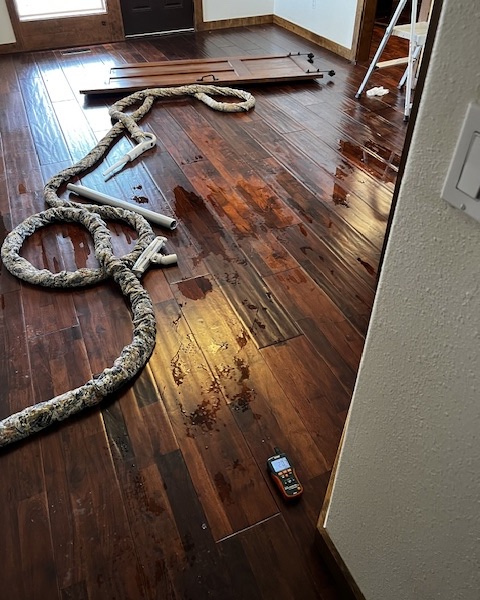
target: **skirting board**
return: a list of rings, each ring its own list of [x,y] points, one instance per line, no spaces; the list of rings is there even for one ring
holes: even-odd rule
[[[322,507],[318,520],[315,540],[316,546],[332,575],[342,591],[342,598],[345,600],[366,600],[349,571],[329,535],[325,527],[325,523],[338,464],[339,458],[343,444],[344,436],[348,420],[347,420],[341,438]]]
[[[349,49],[293,23],[275,15],[264,15],[253,17],[237,18],[205,22],[199,25],[198,30],[206,31],[211,30],[269,24],[275,24],[304,38],[348,60],[353,60],[355,54],[353,49]]]
[[[9,43],[0,45],[0,55],[5,54],[7,54],[19,52],[19,47],[17,42],[13,42],[15,43]]]
[[[205,31],[239,27],[245,27],[257,25],[272,24],[274,21],[274,15],[270,14],[271,15],[265,15],[249,17],[227,19],[221,20],[203,22],[198,25],[197,29],[200,31]]]

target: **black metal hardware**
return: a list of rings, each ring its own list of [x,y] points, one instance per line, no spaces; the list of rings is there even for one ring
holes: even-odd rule
[[[319,69],[313,70],[308,69],[306,72],[307,74],[314,73],[326,73],[331,77],[335,75],[335,71],[331,70],[328,71]]]
[[[219,79],[212,73],[205,75],[195,81],[200,82],[204,81],[204,79],[208,77],[212,77],[213,79],[211,80],[215,81],[219,81]]]
[[[296,54],[290,52],[288,55],[289,56],[307,56],[308,63],[309,62],[313,64],[314,61],[313,60],[315,55],[312,53],[303,53],[299,52],[295,53]]]

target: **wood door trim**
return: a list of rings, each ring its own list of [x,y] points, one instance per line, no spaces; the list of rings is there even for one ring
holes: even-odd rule
[[[202,31],[204,23],[203,6],[203,0],[193,0],[194,12],[194,27],[196,31]]]
[[[19,21],[14,4],[14,0],[5,0],[6,5],[9,16],[11,21],[12,27],[16,40],[15,44],[8,44],[8,48],[2,47],[0,45],[0,52],[2,53],[23,51],[23,45],[21,39],[21,34],[19,26],[20,25]]]
[[[8,45],[9,49],[0,47],[0,53],[30,51],[59,48],[60,47],[71,47],[105,42],[124,41],[124,37],[123,22],[120,4],[120,0],[106,0],[107,8],[107,13],[103,19],[109,24],[105,28],[105,35],[100,39],[83,40],[76,43],[74,39],[71,44],[58,43],[52,42],[52,36],[48,33],[42,35],[41,28],[38,34],[32,37],[31,31],[35,23],[42,23],[42,21],[35,21],[21,22],[18,16],[15,5],[14,0],[5,0],[8,12],[16,39],[15,44]],[[93,21],[100,19],[102,15],[75,17]],[[44,23],[49,22],[46,19]],[[66,21],[69,20],[67,16]]]
[[[275,15],[273,19],[273,23],[306,39],[344,58],[351,59],[352,51],[349,49],[333,41],[323,37],[289,21]]]
[[[354,33],[352,43],[352,54],[350,58],[359,62],[368,61],[373,34],[373,30],[375,22],[375,17],[377,4],[377,0],[359,0],[355,18]]]
[[[244,17],[211,21],[205,22],[203,19],[203,9],[200,9],[201,13],[201,19],[195,25],[195,29],[198,31],[216,30],[228,28],[242,27],[246,27],[258,25],[271,24],[274,22],[274,14],[249,17]],[[195,0],[195,4],[201,4],[201,0]]]

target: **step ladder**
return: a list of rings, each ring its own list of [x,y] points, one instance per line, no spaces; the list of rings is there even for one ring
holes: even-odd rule
[[[418,69],[428,30],[428,20],[417,22],[417,16],[418,0],[411,0],[411,23],[397,26],[397,23],[408,1],[409,0],[400,0],[366,74],[355,96],[358,100],[363,92],[373,71],[377,69],[406,64],[406,69],[398,85],[398,89],[405,85],[405,98],[404,121],[408,121],[412,106],[412,93],[415,87]],[[409,56],[386,61],[379,61],[388,41],[392,35],[409,40]]]

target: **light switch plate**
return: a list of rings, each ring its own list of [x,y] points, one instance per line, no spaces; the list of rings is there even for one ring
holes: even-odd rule
[[[480,188],[480,164],[475,165],[478,155],[476,151],[476,136],[480,135],[480,106],[470,103],[462,127],[444,185],[442,192],[442,198],[458,209],[462,210],[475,219],[480,221],[480,198],[471,196],[470,194],[477,195]],[[478,173],[478,187],[473,179]],[[467,184],[465,180],[466,174],[469,175]],[[468,194],[461,190],[469,190]]]

